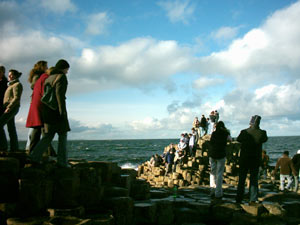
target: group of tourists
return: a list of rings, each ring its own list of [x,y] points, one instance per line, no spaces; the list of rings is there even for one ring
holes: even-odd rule
[[[205,135],[210,134],[214,131],[219,120],[219,113],[217,110],[213,110],[208,117],[205,117],[205,115],[202,115],[200,121],[199,121],[198,117],[195,117],[193,123],[193,128],[197,130],[199,136],[201,137]]]
[[[258,180],[261,175],[265,178],[267,173],[269,158],[265,150],[262,149],[263,144],[268,140],[267,131],[260,129],[261,116],[256,115],[251,118],[248,128],[241,131],[236,140],[241,143],[241,149],[239,157],[239,177],[236,198],[236,202],[239,203],[243,201],[245,189],[245,183],[248,172],[250,175],[249,198],[249,204],[254,204],[258,202]],[[215,200],[220,200],[223,196],[222,184],[226,158],[226,144],[232,140],[230,132],[225,126],[224,122],[217,119],[214,122],[214,129],[210,137],[210,147],[208,152],[210,167],[210,179],[211,197]],[[196,148],[200,136],[197,129],[198,119],[196,116],[193,125],[192,132],[190,135],[186,134],[181,134],[181,137],[177,147],[171,146],[165,155],[161,156],[161,165],[165,163],[166,167],[166,174],[176,170],[176,164],[184,163],[188,156],[195,156]],[[290,174],[294,174],[294,182],[295,184],[294,191],[298,191],[298,185],[300,162],[300,149],[292,159],[288,157],[289,153],[285,151],[282,157],[278,160],[272,175],[274,175],[280,166],[280,190],[290,189],[293,178]],[[284,187],[285,178],[288,180],[287,185]],[[217,111],[213,111],[215,116]]]
[[[55,66],[48,69],[48,63],[45,61],[38,61],[31,70],[28,77],[28,81],[32,90],[31,102],[25,127],[29,128],[29,137],[27,145],[29,153],[29,159],[30,163],[37,165],[41,164],[43,154],[49,148],[48,155],[52,156],[56,156],[56,152],[52,148],[51,143],[56,133],[58,134],[57,165],[63,167],[69,167],[67,160],[67,132],[70,131],[66,107],[66,93],[68,84],[67,75],[70,65],[65,59],[59,59]],[[8,146],[4,127],[6,124],[10,140],[10,152],[19,151],[18,138],[15,125],[15,117],[19,110],[23,87],[19,80],[22,73],[13,69],[9,70],[8,79],[5,76],[5,67],[0,65],[0,151],[8,151]],[[51,98],[51,106],[45,104],[41,100],[46,92]],[[49,87],[46,89],[43,87]]]

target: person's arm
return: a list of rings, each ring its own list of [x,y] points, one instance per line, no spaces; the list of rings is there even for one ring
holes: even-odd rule
[[[273,172],[272,173],[274,177],[276,173],[276,172],[280,166],[280,157],[277,161],[276,165]]]
[[[58,105],[59,112],[61,116],[66,115],[66,106],[65,102],[66,96],[65,96],[67,88],[67,80],[65,76],[66,75],[61,75],[62,76],[56,81],[55,86],[56,90],[56,94]],[[57,75],[57,76],[61,76],[59,75]]]
[[[291,169],[294,176],[298,176],[298,173],[295,168],[292,160],[290,160],[289,164]]]

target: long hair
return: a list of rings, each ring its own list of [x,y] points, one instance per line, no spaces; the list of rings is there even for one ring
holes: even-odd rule
[[[47,65],[47,62],[45,61],[38,61],[31,70],[29,74],[28,81],[30,83],[32,83],[33,77],[34,75],[38,75],[39,76],[43,74],[44,72],[45,74],[45,69]]]

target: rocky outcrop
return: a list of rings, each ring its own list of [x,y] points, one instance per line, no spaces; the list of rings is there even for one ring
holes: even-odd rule
[[[242,204],[235,204],[235,192],[236,194],[238,143],[229,143],[228,148],[231,153],[227,157],[227,168],[224,174],[226,179],[223,186],[224,192],[223,201],[211,199],[208,184],[208,178],[209,170],[207,154],[208,143],[206,139],[202,139],[196,157],[191,157],[182,165],[176,168],[176,172],[164,175],[164,167],[151,168],[145,163],[140,166],[138,171],[131,169],[121,169],[116,163],[110,162],[74,161],[70,160],[72,168],[58,168],[54,162],[46,162],[41,166],[33,166],[25,163],[26,154],[22,152],[14,153],[3,153],[0,158],[0,225],[11,224],[15,225],[40,224],[48,225],[53,224],[83,224],[116,225],[162,225],[214,224],[235,225],[244,224],[300,224],[300,195],[292,192],[277,193],[278,182],[269,179],[261,180],[259,197],[260,203],[249,205],[247,201],[247,193]]]
[[[148,162],[141,164],[138,168],[138,177],[147,180],[151,186],[158,187],[169,187],[171,188],[175,186],[182,187],[195,187],[209,184],[209,163],[208,150],[210,146],[209,143],[210,136],[207,135],[200,139],[199,139],[195,157],[186,157],[182,164],[177,164],[175,169],[173,173],[166,174],[166,169],[164,164],[158,167],[151,166]],[[226,149],[227,156],[226,157],[226,162],[224,176],[224,180],[226,184],[231,185],[237,185],[238,179],[238,155],[240,148],[240,143],[236,142],[228,142]],[[176,146],[171,144],[164,149],[165,154],[169,149],[173,147],[177,148],[177,144]]]

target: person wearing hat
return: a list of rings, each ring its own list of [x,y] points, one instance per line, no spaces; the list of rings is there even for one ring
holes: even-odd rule
[[[7,127],[10,139],[10,151],[15,151],[19,150],[18,139],[15,124],[15,117],[19,110],[20,106],[21,97],[23,89],[23,87],[18,78],[23,74],[17,70],[11,69],[8,75],[8,79],[9,83],[4,95],[3,101],[3,105],[4,111],[0,118],[0,145],[2,151],[7,151],[8,147],[7,140],[4,129],[4,125],[7,125]]]
[[[241,143],[241,148],[239,162],[239,178],[237,191],[236,202],[239,203],[242,201],[244,195],[245,183],[248,171],[250,172],[250,187],[249,191],[250,195],[250,204],[254,203],[258,201],[258,180],[259,166],[261,165],[262,155],[262,144],[268,140],[267,133],[265,130],[260,129],[259,124],[260,126],[261,117],[257,115],[252,116],[250,123],[250,128],[242,130],[236,140]]]
[[[41,162],[43,153],[47,150],[47,148],[52,141],[56,133],[58,134],[58,145],[57,162],[58,166],[63,167],[69,167],[68,163],[67,150],[67,133],[70,129],[67,113],[66,104],[66,94],[68,83],[66,73],[67,75],[70,65],[66,60],[62,59],[56,63],[55,68],[51,72],[49,77],[45,80],[44,85],[50,84],[55,90],[57,102],[57,109],[53,110],[44,104],[42,111],[42,117],[44,124],[44,132],[45,134],[40,141],[39,141],[30,154],[30,158],[32,162],[38,164]]]
[[[294,183],[295,181],[294,191],[296,192],[298,191],[298,187],[300,176],[300,149],[296,152],[298,153],[294,155],[292,159],[293,164],[298,176],[294,176]]]

